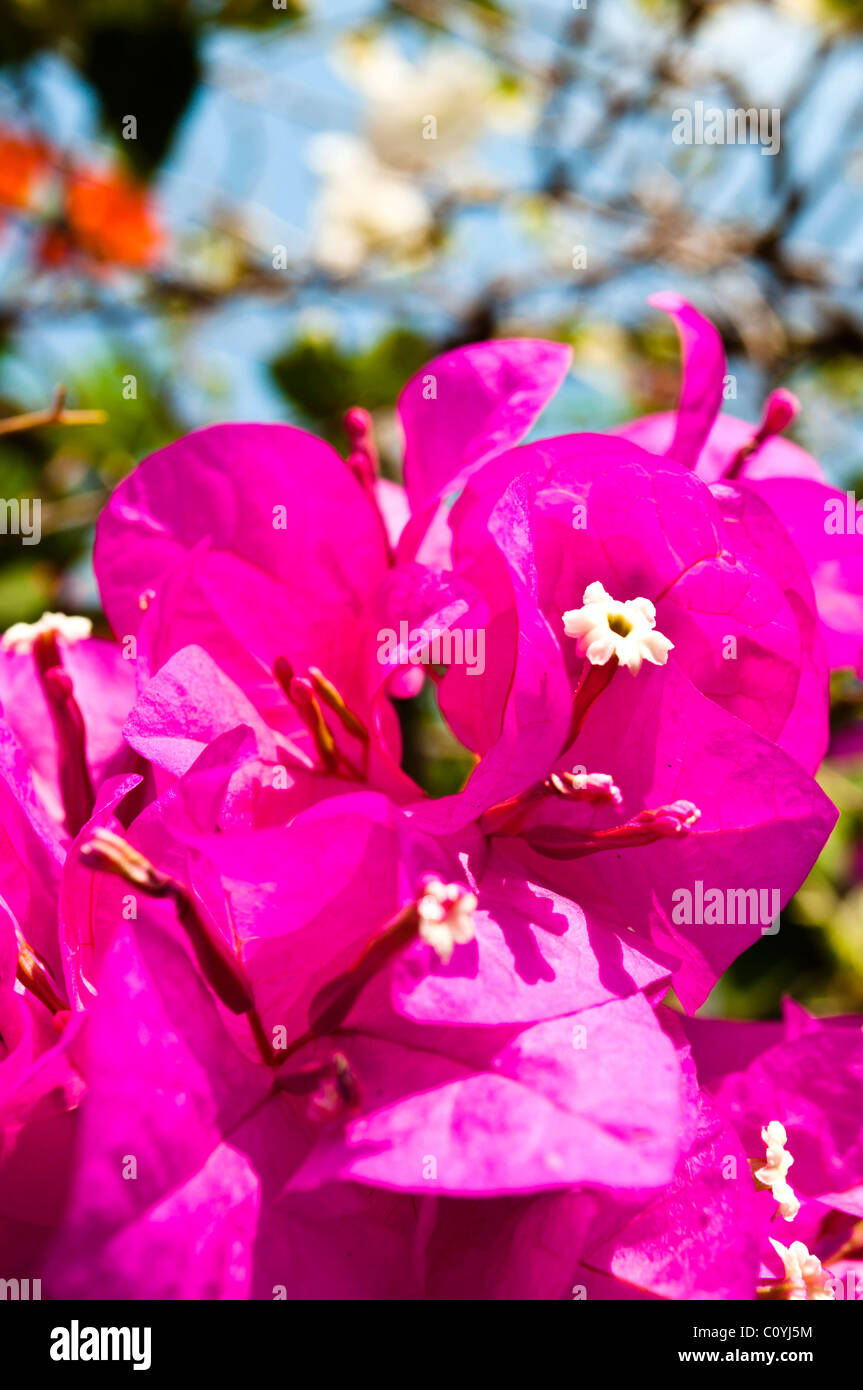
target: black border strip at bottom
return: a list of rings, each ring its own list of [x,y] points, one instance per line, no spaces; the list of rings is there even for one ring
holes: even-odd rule
[[[448,1379],[457,1366],[464,1376],[467,1362],[486,1372],[517,1347],[530,1355],[532,1380],[571,1358],[573,1373],[596,1360],[615,1376],[628,1370],[661,1375],[671,1366],[758,1365],[764,1375],[798,1364],[822,1373],[859,1364],[863,1304],[748,1302],[733,1303],[603,1302],[575,1301],[550,1307],[528,1304],[505,1306],[449,1303],[445,1308],[320,1302],[298,1306],[285,1302],[171,1303],[7,1301],[0,1304],[0,1347],[25,1370],[50,1383],[105,1373],[162,1376],[190,1369],[217,1374],[220,1385],[237,1379],[245,1390],[277,1372],[293,1379],[300,1370],[305,1380],[314,1366],[330,1381],[342,1362],[354,1375],[389,1382],[414,1372],[396,1369],[395,1357],[407,1339],[430,1374],[448,1367]]]

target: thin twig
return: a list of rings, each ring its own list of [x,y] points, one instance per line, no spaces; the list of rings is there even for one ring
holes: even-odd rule
[[[8,434],[53,424],[76,425],[105,424],[108,417],[104,410],[65,410],[66,388],[62,385],[58,385],[55,390],[51,405],[46,408],[0,419],[0,435]]]

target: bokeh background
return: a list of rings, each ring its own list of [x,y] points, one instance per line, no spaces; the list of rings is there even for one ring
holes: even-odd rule
[[[676,337],[646,296],[670,288],[690,297],[721,326],[738,392],[730,411],[754,419],[769,388],[788,385],[803,403],[793,433],[841,487],[863,487],[863,0],[696,3],[680,0],[150,0],[0,0],[0,464],[3,496],[42,499],[42,543],[0,535],[0,629],[50,608],[101,616],[91,571],[92,526],[109,490],[144,454],[191,428],[220,419],[290,420],[345,446],[341,416],[353,404],[372,410],[387,472],[397,478],[399,446],[391,409],[404,378],[441,349],[490,335],[539,334],[573,343],[574,370],[537,429],[541,433],[607,428],[631,415],[673,405],[679,380]],[[836,833],[774,936],[748,951],[710,998],[709,1010],[747,1017],[775,1017],[786,991],[821,1013],[863,1010],[863,688],[849,675],[834,682],[835,745],[821,778],[843,813]],[[699,100],[707,106],[779,108],[781,150],[765,157],[757,146],[677,146],[672,139],[673,111]],[[455,786],[467,765],[426,698],[404,718],[412,769],[436,792]],[[3,431],[3,419],[48,407],[62,383],[69,409],[104,411],[104,422]]]

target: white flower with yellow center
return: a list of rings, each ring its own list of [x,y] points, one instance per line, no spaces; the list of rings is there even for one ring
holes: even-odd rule
[[[21,622],[13,625],[5,632],[0,643],[3,650],[10,650],[18,652],[29,652],[41,636],[49,634],[59,637],[69,644],[88,639],[92,634],[92,624],[90,619],[82,616],[70,616],[60,613],[45,612],[37,622],[29,624]]]
[[[765,1186],[769,1187],[778,1205],[780,1213],[786,1221],[794,1220],[800,1210],[800,1203],[787,1180],[787,1174],[794,1161],[793,1156],[786,1150],[787,1134],[781,1122],[773,1120],[761,1130],[761,1136],[766,1148],[766,1160],[764,1165],[755,1172],[755,1177]]]
[[[445,884],[435,879],[430,879],[425,884],[417,906],[419,921],[419,934],[422,940],[429,944],[445,965],[450,961],[455,945],[468,943],[475,938],[475,928],[473,914],[477,904],[476,896],[455,884]]]
[[[592,665],[605,665],[614,657],[634,675],[639,671],[644,660],[656,665],[665,665],[673,643],[656,629],[656,611],[652,601],[642,597],[624,601],[616,601],[597,580],[584,590],[583,607],[565,612],[563,618],[565,634],[577,639],[579,655],[586,658]]]

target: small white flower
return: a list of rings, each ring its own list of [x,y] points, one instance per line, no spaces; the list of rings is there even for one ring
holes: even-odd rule
[[[10,650],[18,652],[30,652],[39,637],[49,633],[62,638],[68,644],[88,639],[92,633],[92,624],[90,619],[82,616],[70,616],[59,613],[45,612],[37,622],[31,624],[20,622],[10,627],[3,636],[0,646],[4,650]]]
[[[421,939],[431,946],[443,963],[447,964],[452,956],[455,945],[468,943],[475,938],[475,928],[473,916],[478,901],[474,894],[455,884],[443,884],[440,880],[428,879],[418,902],[419,932]]]
[[[811,1253],[803,1242],[797,1241],[786,1247],[771,1237],[771,1243],[783,1262],[786,1282],[791,1286],[787,1295],[788,1301],[835,1301],[835,1292],[829,1282],[830,1275],[823,1269],[820,1259]]]
[[[766,1160],[764,1165],[755,1172],[755,1177],[765,1186],[770,1188],[778,1205],[780,1213],[786,1221],[794,1220],[800,1210],[800,1203],[787,1180],[787,1174],[794,1161],[793,1156],[786,1150],[787,1134],[781,1122],[773,1120],[761,1130],[761,1136],[766,1148]]]
[[[656,611],[652,601],[642,597],[619,602],[609,595],[598,580],[585,588],[582,608],[567,611],[563,615],[564,628],[567,635],[578,640],[578,652],[593,665],[603,665],[616,656],[621,666],[625,666],[634,674],[638,673],[644,659],[655,665],[665,665],[673,644],[656,629]]]

